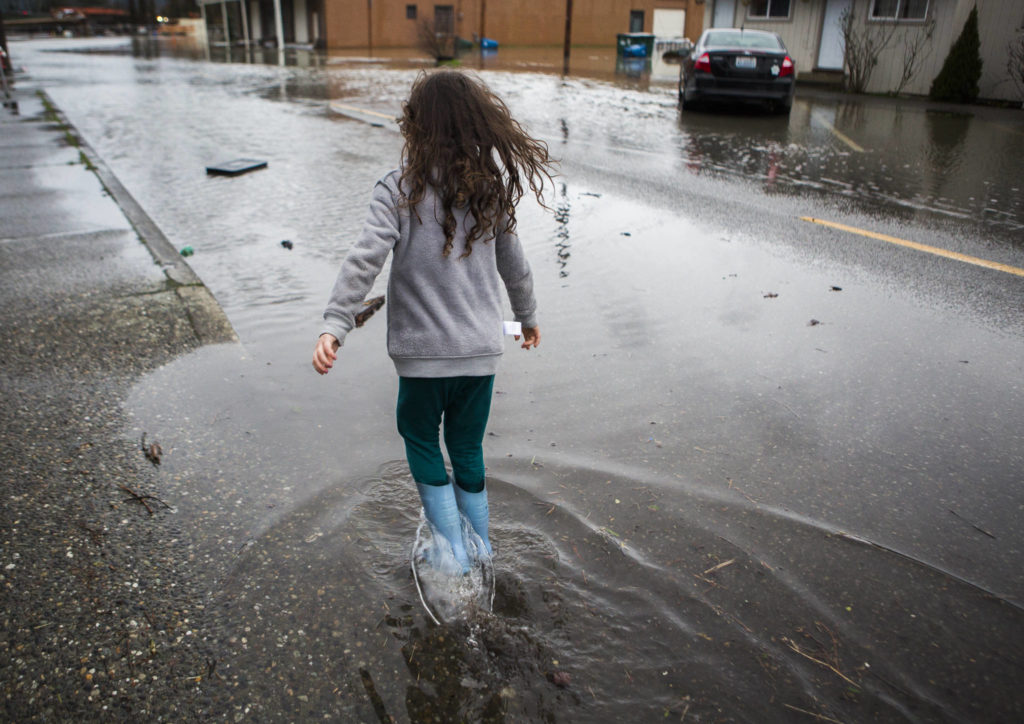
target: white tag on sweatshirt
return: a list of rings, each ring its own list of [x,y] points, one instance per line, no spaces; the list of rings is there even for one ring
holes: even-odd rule
[[[520,322],[510,321],[503,321],[503,333],[506,335],[522,335],[522,326]]]

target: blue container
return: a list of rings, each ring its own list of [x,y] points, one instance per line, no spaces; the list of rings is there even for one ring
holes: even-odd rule
[[[618,55],[624,57],[650,57],[653,55],[655,35],[647,33],[623,33],[617,35],[617,45]],[[636,46],[640,46],[639,51]]]
[[[486,49],[490,50],[497,49],[499,45],[497,41],[489,38],[481,38],[480,45],[481,49]]]

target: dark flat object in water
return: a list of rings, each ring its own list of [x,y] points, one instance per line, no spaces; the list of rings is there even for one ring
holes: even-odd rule
[[[219,175],[236,176],[251,171],[267,167],[267,161],[243,158],[229,161],[206,167],[207,174],[214,175]]]
[[[355,327],[360,327],[378,310],[385,304],[385,296],[382,295],[364,302],[365,309],[355,315]]]

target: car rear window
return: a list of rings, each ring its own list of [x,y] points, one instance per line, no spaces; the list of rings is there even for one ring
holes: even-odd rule
[[[778,50],[783,49],[777,38],[771,35],[756,33],[747,33],[734,31],[709,32],[705,42],[705,47],[721,47]]]

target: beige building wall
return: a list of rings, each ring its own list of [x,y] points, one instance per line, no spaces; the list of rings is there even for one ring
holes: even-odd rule
[[[818,0],[814,2],[804,2],[800,0],[792,0],[789,19],[752,20],[746,17],[748,7],[737,1],[737,13],[736,24],[748,29],[757,29],[777,33],[783,40],[789,53],[795,64],[798,73],[812,70],[816,64],[825,2]]]
[[[905,93],[927,95],[934,77],[939,73],[952,45],[960,35],[971,9],[977,5],[981,56],[983,61],[979,96],[984,99],[1002,99],[1024,101],[1024,97],[1014,86],[1007,71],[1008,47],[1010,42],[1024,34],[1024,3],[1020,0],[930,0],[929,17],[935,21],[933,35],[920,70],[904,89]],[[898,84],[904,65],[904,49],[923,29],[921,25],[900,24],[892,46],[881,54],[867,90],[874,93],[892,92]],[[866,22],[869,0],[858,0],[857,9]]]
[[[565,35],[566,1],[545,2],[538,0],[454,0],[428,3],[402,0],[374,0],[369,17],[367,0],[325,0],[325,24],[327,48],[389,47],[412,47],[416,45],[418,28],[424,22],[433,23],[435,5],[450,5],[454,11],[455,35],[468,39],[481,35],[481,21],[485,36],[496,40],[503,45],[521,46],[540,45],[562,45]],[[703,4],[695,0],[573,0],[572,45],[615,46],[617,34],[629,32],[630,10],[644,11],[644,32],[652,32],[654,8],[686,10],[686,36],[695,41],[703,26]],[[416,6],[416,19],[407,19],[407,6]],[[481,18],[482,7],[486,14]]]
[[[1021,92],[1014,86],[1007,69],[1008,45],[1024,36],[1024,0],[929,0],[928,18],[935,21],[932,37],[925,46],[920,68],[903,90],[906,94],[927,95],[933,80],[940,70],[950,48],[958,37],[972,8],[977,4],[983,71],[979,85],[981,98],[1024,102]],[[793,58],[799,73],[814,70],[817,61],[826,0],[792,0],[790,18],[775,20],[749,20],[748,7],[742,0],[735,0],[735,25],[776,32],[782,37]],[[924,23],[902,22],[897,24],[892,42],[880,55],[867,88],[868,93],[889,93],[896,89],[903,71],[905,50],[920,35],[927,31]],[[874,27],[881,33],[893,27],[889,24],[869,21],[871,0],[853,0],[852,9],[855,21],[861,28]],[[715,0],[706,0],[702,12],[702,27],[711,27]]]

